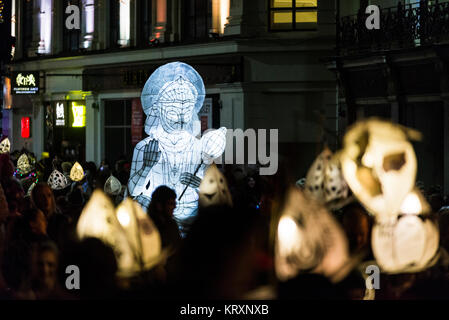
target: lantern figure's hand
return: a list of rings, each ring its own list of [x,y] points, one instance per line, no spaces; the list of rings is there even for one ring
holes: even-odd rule
[[[181,174],[180,178],[180,182],[185,185],[193,188],[197,188],[200,186],[201,182],[201,178],[198,177],[188,172],[185,172]]]
[[[160,159],[161,155],[161,151],[159,150],[158,141],[156,140],[151,140],[146,146],[144,151],[143,162],[143,167],[145,168],[152,168]]]

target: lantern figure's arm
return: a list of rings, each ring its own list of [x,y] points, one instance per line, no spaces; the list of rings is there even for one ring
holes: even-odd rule
[[[152,140],[148,142],[144,140],[135,147],[131,169],[130,178],[128,183],[128,187],[130,195],[134,197],[140,195],[143,191],[149,187],[149,183],[145,185],[146,178],[155,164],[160,160],[161,154],[159,149],[157,140]]]

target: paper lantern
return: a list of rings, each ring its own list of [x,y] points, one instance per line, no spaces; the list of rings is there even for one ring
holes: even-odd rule
[[[47,182],[51,189],[54,190],[60,190],[64,189],[69,186],[69,183],[67,179],[62,173],[57,170],[54,170],[51,174]]]
[[[142,210],[138,204],[128,198],[116,209],[111,201],[102,191],[97,189],[92,195],[91,198],[83,210],[78,222],[76,230],[79,238],[94,237],[100,239],[114,250],[118,265],[118,275],[126,277],[135,275],[136,273],[150,268],[160,261],[163,256],[161,252],[161,242],[159,233],[153,222]]]
[[[32,169],[27,154],[24,153],[18,158],[17,167],[19,173],[23,175],[26,174],[28,174],[31,170]]]
[[[26,195],[31,197],[32,191],[36,185],[36,183],[32,183],[28,189],[27,193],[28,194]]]
[[[4,138],[0,143],[0,154],[5,154],[10,152],[10,140],[8,138]]]
[[[277,277],[282,281],[292,278],[303,272],[319,273],[328,277],[331,281],[338,282],[351,270],[346,267],[350,261],[347,238],[338,223],[328,212],[324,207],[314,200],[308,197],[298,188],[290,190],[285,207],[278,225],[275,248],[275,266]]]
[[[224,176],[218,169],[214,163],[212,163],[207,170],[201,183],[199,189],[199,203],[200,207],[206,207],[214,205],[224,205],[233,206],[232,199],[227,183],[227,182]]]
[[[115,196],[120,194],[122,189],[122,185],[120,181],[118,179],[111,175],[106,181],[104,187],[104,192],[110,195],[111,195]]]
[[[436,224],[425,211],[430,212],[430,207],[425,201],[423,197],[417,189],[407,195],[400,209],[407,211],[396,217],[392,217],[388,220],[384,220],[375,224],[372,231],[372,247],[375,258],[383,272],[392,274],[418,272],[422,271],[436,263],[439,257],[438,251],[439,245],[439,230]]]
[[[84,176],[84,171],[81,165],[77,162],[75,162],[75,163],[71,169],[70,174],[70,179],[73,181],[79,182],[79,181],[83,180]]]
[[[344,178],[355,195],[371,214],[381,220],[393,217],[397,214],[405,197],[414,187],[417,168],[417,163],[414,151],[409,139],[420,139],[420,133],[385,121],[371,119],[358,123],[348,131],[344,138],[344,148],[341,154],[341,160]]]
[[[338,157],[335,157],[331,151],[326,147],[320,155],[316,159],[308,171],[305,183],[305,192],[314,198],[319,202],[326,205],[327,208],[334,210],[339,208],[346,204],[347,202],[349,188],[344,179]]]
[[[145,124],[145,131],[149,136],[137,144],[134,150],[128,185],[129,194],[143,206],[147,205],[149,199],[157,187],[164,185],[174,190],[179,197],[173,215],[176,220],[180,225],[187,223],[197,211],[199,198],[198,189],[206,167],[210,162],[212,158],[217,158],[224,152],[226,141],[226,128],[208,132],[201,139],[197,138],[201,128],[198,118],[198,113],[203,105],[206,92],[202,78],[192,66],[179,62],[173,62],[163,65],[155,70],[146,82],[141,95],[142,107],[147,118]]]

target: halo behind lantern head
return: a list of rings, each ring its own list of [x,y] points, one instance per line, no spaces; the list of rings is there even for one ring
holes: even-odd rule
[[[417,162],[415,153],[412,145],[409,141],[410,138],[416,139],[420,138],[419,132],[388,122],[376,119],[369,119],[355,124],[347,133],[344,138],[344,147],[340,156],[344,178],[355,195],[371,214],[382,220],[397,215],[404,199],[414,186],[417,169]]]

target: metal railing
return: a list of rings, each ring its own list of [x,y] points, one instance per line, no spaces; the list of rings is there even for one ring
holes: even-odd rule
[[[432,5],[428,5],[428,1],[422,1],[405,5],[400,2],[396,7],[386,8],[380,8],[380,30],[369,30],[366,26],[366,21],[369,15],[365,13],[365,8],[359,10],[357,15],[341,17],[340,22],[340,29],[338,32],[341,55],[347,55],[372,51],[377,51],[410,48],[449,41],[449,2],[440,3],[437,1]]]

